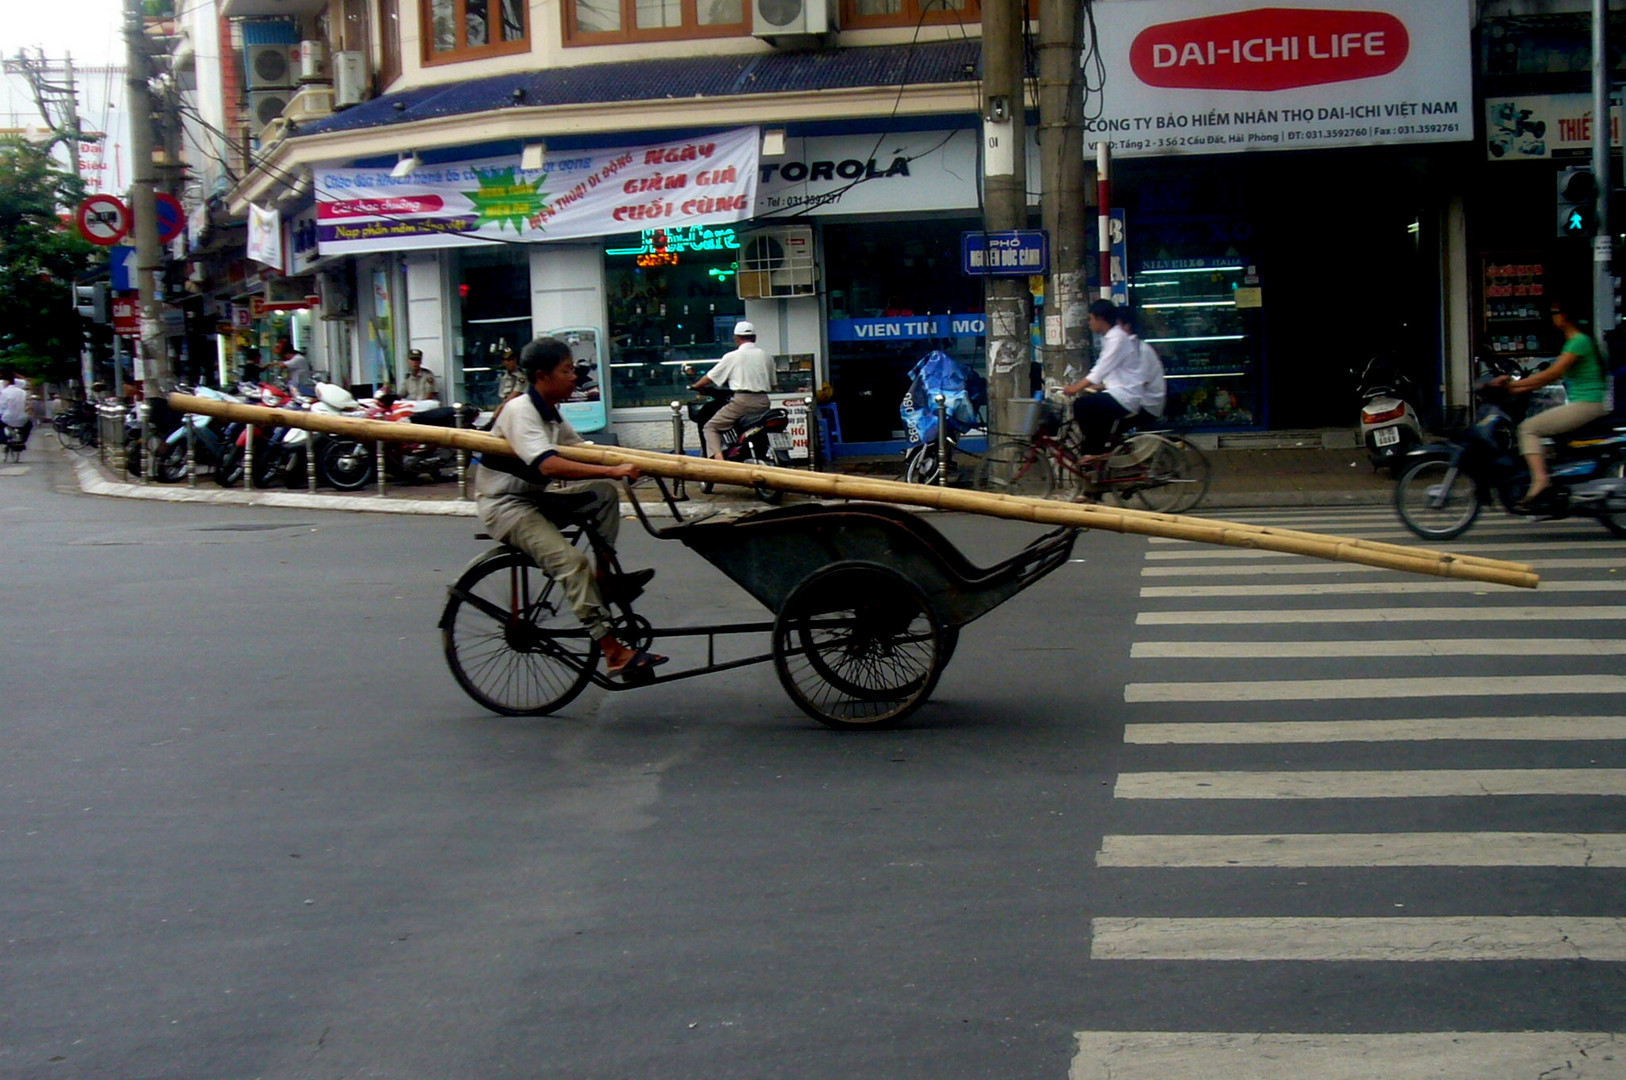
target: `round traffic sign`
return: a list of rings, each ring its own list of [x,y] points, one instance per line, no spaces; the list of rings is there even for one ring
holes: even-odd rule
[[[128,233],[130,226],[130,215],[125,204],[113,195],[97,194],[85,198],[78,207],[76,213],[76,222],[81,235],[91,243],[108,247],[118,242]]]
[[[161,192],[154,195],[160,242],[166,243],[179,235],[185,225],[186,217],[183,207],[175,196]]]

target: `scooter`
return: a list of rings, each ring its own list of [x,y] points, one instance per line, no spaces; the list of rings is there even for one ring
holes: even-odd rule
[[[761,413],[741,418],[734,427],[722,433],[723,460],[774,467],[789,466],[790,435],[786,434],[789,424],[789,413],[781,408],[771,408]],[[733,397],[733,391],[708,385],[699,390],[707,398],[687,402],[687,410],[691,420],[700,429]],[[769,504],[777,504],[783,499],[783,491],[763,484],[754,484],[753,489],[758,498]],[[712,482],[703,482],[702,491],[709,495],[713,489]]]
[[[1374,469],[1388,470],[1397,479],[1406,466],[1405,457],[1423,442],[1423,430],[1414,404],[1415,394],[1410,380],[1398,371],[1394,358],[1386,354],[1379,354],[1368,361],[1357,380],[1357,392],[1363,400],[1359,423],[1360,435]]]
[[[161,482],[172,483],[185,479],[187,473],[188,431],[191,431],[192,457],[194,467],[218,470],[226,459],[226,448],[234,442],[240,424],[224,422],[203,414],[185,414],[181,422],[167,437],[155,460],[154,477]],[[192,392],[198,396],[222,401],[237,402],[241,399],[207,387],[198,387]]]
[[[1415,451],[1395,490],[1395,505],[1401,520],[1410,531],[1426,539],[1449,540],[1462,534],[1474,523],[1483,505],[1498,500],[1508,512],[1554,519],[1576,516],[1596,517],[1614,536],[1626,538],[1626,417],[1616,413],[1559,436],[1550,465],[1551,488],[1539,498],[1540,507],[1526,512],[1517,505],[1529,487],[1529,472],[1517,446],[1516,428],[1530,407],[1530,394],[1514,395],[1495,382],[1496,376],[1525,374],[1515,361],[1505,358],[1480,358],[1481,369],[1487,373],[1475,391],[1482,404],[1479,416],[1462,441],[1443,448],[1425,447]]]

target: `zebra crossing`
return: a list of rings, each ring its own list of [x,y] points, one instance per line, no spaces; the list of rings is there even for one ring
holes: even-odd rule
[[[1124,765],[1112,787],[1116,818],[1095,855],[1095,867],[1114,876],[1122,906],[1091,919],[1090,961],[1151,981],[1223,969],[1231,993],[1291,971],[1309,985],[1387,979],[1387,1024],[1323,1014],[1324,1029],[1305,1015],[1272,1016],[1259,1030],[1211,1030],[1192,1015],[1193,1030],[1080,1030],[1069,1080],[1228,1080],[1515,1077],[1626,1078],[1626,1033],[1620,1000],[1522,1013],[1521,979],[1550,989],[1567,965],[1626,964],[1626,898],[1599,876],[1626,868],[1626,731],[1626,641],[1610,637],[1626,613],[1626,546],[1593,522],[1544,522],[1486,517],[1451,549],[1529,562],[1543,577],[1538,594],[1468,582],[1423,580],[1373,568],[1153,539],[1147,543],[1125,693]],[[1513,988],[1484,1029],[1427,1019],[1441,1004],[1424,989],[1493,969]],[[1249,522],[1414,543],[1386,508],[1248,514]],[[1548,1030],[1552,1014],[1603,1016],[1605,1029]],[[1459,896],[1440,883],[1447,873],[1480,885]],[[1259,880],[1281,890],[1284,872],[1299,894],[1248,887]]]

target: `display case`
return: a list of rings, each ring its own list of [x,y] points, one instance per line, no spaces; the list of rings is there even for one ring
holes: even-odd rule
[[[1165,370],[1167,390],[1165,417],[1173,425],[1186,428],[1250,428],[1264,426],[1261,343],[1262,289],[1257,269],[1242,257],[1149,259],[1138,264],[1130,280],[1131,298],[1140,318],[1140,337],[1157,349]]]
[[[1506,254],[1483,256],[1481,270],[1482,290],[1476,354],[1523,359],[1543,356],[1544,339],[1550,337],[1551,325],[1546,267],[1537,256]]]

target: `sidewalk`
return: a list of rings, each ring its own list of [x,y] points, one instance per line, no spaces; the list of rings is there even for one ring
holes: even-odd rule
[[[1362,448],[1331,448],[1314,444],[1337,440],[1308,433],[1301,439],[1285,433],[1268,440],[1283,444],[1273,448],[1205,446],[1212,469],[1210,490],[1195,512],[1244,508],[1387,505],[1392,497],[1393,481],[1372,469]],[[356,492],[222,489],[205,475],[194,490],[186,485],[148,484],[119,480],[97,459],[66,453],[84,493],[104,496],[229,505],[474,517],[473,501],[459,499],[456,484],[390,485],[382,498],[372,489]],[[721,485],[715,495],[702,495],[697,484],[689,484],[687,508],[713,507],[730,512],[747,512],[764,506],[742,489]],[[901,466],[901,456],[838,459],[834,472],[897,479]],[[652,489],[643,503],[653,517],[669,513]]]

